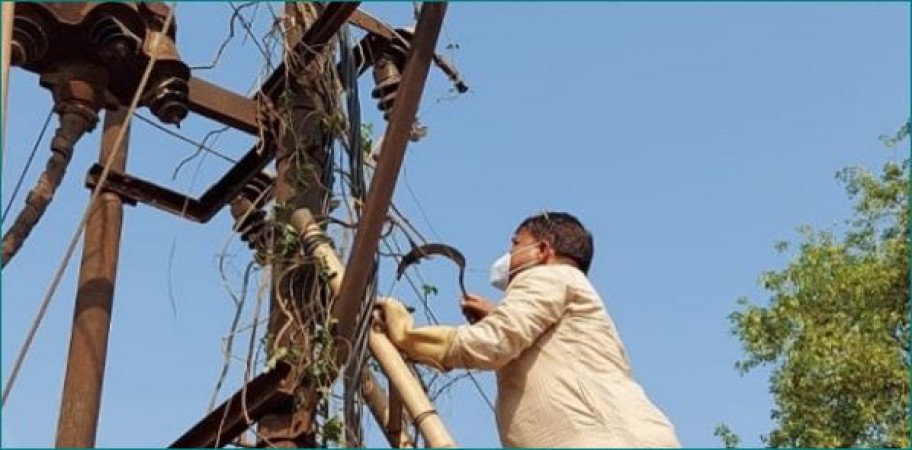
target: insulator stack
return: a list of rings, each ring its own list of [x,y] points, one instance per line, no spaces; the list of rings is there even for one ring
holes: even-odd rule
[[[42,75],[59,71],[59,67],[82,64],[97,65],[105,70],[107,82],[104,88],[115,101],[110,107],[129,104],[137,91],[143,72],[150,61],[155,58],[151,76],[140,97],[142,106],[147,106],[155,116],[165,123],[178,125],[188,114],[188,85],[191,70],[180,58],[175,44],[176,28],[174,19],[166,30],[164,24],[170,8],[161,3],[69,2],[43,3],[18,2],[15,7],[11,48],[11,64]]]
[[[406,63],[410,46],[411,33],[407,30],[397,30],[399,36],[388,44],[384,50],[382,56],[374,63],[373,74],[376,86],[372,92],[372,97],[378,100],[378,109],[384,112],[384,119],[387,120],[395,102],[397,90],[401,81],[402,72]]]
[[[269,201],[271,197],[270,191],[274,184],[274,177],[262,171],[248,183],[241,192],[231,203],[231,213],[235,221],[234,230],[240,234],[242,241],[246,242],[249,248],[255,252],[257,260],[261,263],[265,263],[265,256],[268,252],[268,247],[272,232],[269,226],[265,206]]]

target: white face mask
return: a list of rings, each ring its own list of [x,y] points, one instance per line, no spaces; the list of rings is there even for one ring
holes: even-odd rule
[[[534,261],[522,267],[519,267],[511,271],[510,266],[512,256],[512,252],[509,251],[494,262],[491,267],[490,282],[492,286],[501,291],[505,291],[510,281],[510,277],[514,274],[520,271],[538,264]],[[517,252],[538,246],[538,241],[521,248]]]
[[[511,253],[507,252],[493,263],[491,269],[490,282],[492,286],[501,291],[505,291],[509,282],[509,269],[511,257]]]

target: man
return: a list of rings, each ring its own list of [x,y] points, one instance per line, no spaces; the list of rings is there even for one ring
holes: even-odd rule
[[[505,296],[497,307],[474,294],[463,299],[463,312],[472,324],[457,327],[437,326],[414,328],[412,318],[401,303],[391,300],[380,302],[390,340],[409,357],[445,371],[455,368],[495,370],[498,382],[497,421],[502,444],[507,447],[680,447],[673,426],[648,398],[632,376],[629,362],[613,322],[607,315],[602,301],[586,277],[593,254],[592,236],[576,218],[566,213],[544,213],[526,219],[516,230],[511,251],[492,267],[492,283],[506,288]]]

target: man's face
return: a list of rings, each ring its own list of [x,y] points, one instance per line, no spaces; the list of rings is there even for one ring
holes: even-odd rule
[[[511,273],[524,268],[527,268],[540,263],[544,260],[546,255],[542,252],[542,246],[544,243],[534,237],[528,231],[523,229],[518,232],[512,239],[510,267]]]

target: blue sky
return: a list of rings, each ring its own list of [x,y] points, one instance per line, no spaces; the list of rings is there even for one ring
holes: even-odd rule
[[[791,255],[775,252],[774,242],[797,239],[797,226],[834,227],[850,214],[852,206],[833,175],[850,164],[876,169],[908,150],[885,150],[877,136],[895,131],[909,115],[910,15],[908,3],[451,3],[439,49],[454,59],[473,91],[451,100],[447,80],[438,70],[431,73],[420,114],[429,136],[410,146],[395,201],[427,236],[459,247],[469,260],[468,289],[497,298],[487,283],[488,266],[507,249],[511,232],[523,218],[542,209],[565,210],[577,215],[595,235],[596,254],[590,277],[600,291],[626,345],[638,380],[674,423],[684,446],[720,446],[713,427],[726,421],[750,447],[771,426],[766,370],[739,376],[732,366],[741,353],[726,319],[740,296],[767,301],[756,281],[762,270],[785,267]],[[105,447],[165,446],[204,414],[222,361],[220,346],[234,309],[219,277],[218,256],[227,247],[235,285],[248,253],[232,236],[227,211],[201,226],[142,205],[127,208],[98,440]],[[99,130],[82,140],[59,193],[39,226],[2,276],[2,370],[4,382],[89,196],[83,186],[85,170],[97,158]],[[2,416],[4,446],[48,446],[53,445],[72,315],[78,257],[76,252]],[[128,171],[197,195],[230,166],[215,158],[195,159],[172,180],[173,169],[195,149],[135,122]],[[51,103],[32,73],[12,71],[2,187],[4,207]],[[209,63],[227,30],[228,4],[188,3],[177,7],[181,55],[194,66]],[[498,446],[493,416],[471,383],[461,381],[437,406],[461,446]],[[256,85],[261,56],[239,30],[217,67],[197,74],[241,93]],[[422,265],[422,278],[441,289],[434,308],[445,324],[462,322],[456,305],[455,272],[447,262]],[[398,26],[411,23],[412,3],[370,3],[364,8]],[[383,266],[380,291],[415,303],[415,296]],[[214,146],[236,157],[250,147],[251,138],[229,131]],[[368,94],[372,84],[364,77],[361,110],[379,133],[384,127]],[[204,119],[190,119],[180,131],[197,139],[216,126]],[[48,154],[46,138],[25,184],[33,183]],[[234,364],[223,395],[239,387],[241,364]],[[266,31],[270,18],[262,7],[255,22],[258,35]],[[484,390],[494,396],[493,374],[478,374]],[[371,424],[371,445],[384,445]],[[455,53],[443,48],[449,43],[459,43]]]

